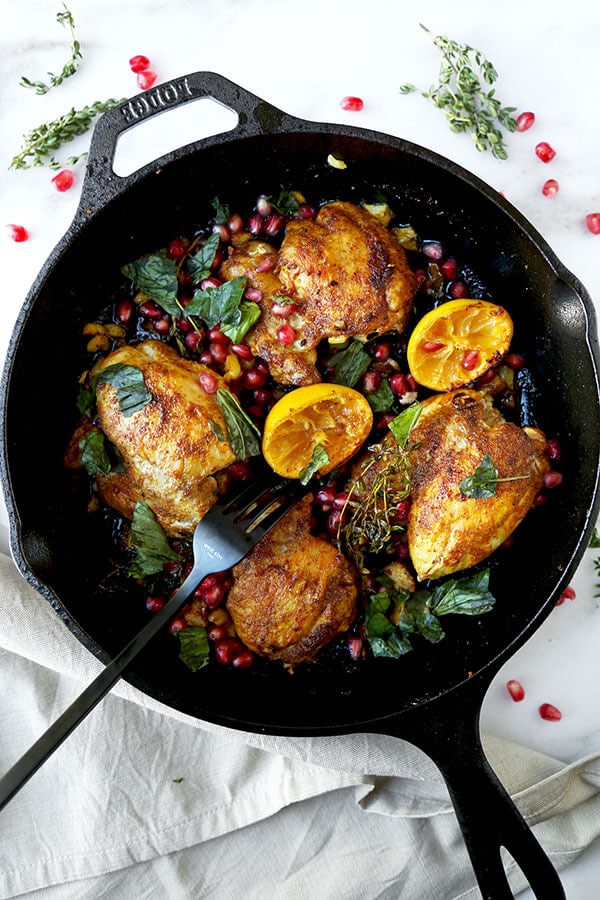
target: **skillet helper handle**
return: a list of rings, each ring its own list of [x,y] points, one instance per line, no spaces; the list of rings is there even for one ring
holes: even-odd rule
[[[463,835],[475,874],[484,900],[511,900],[514,896],[507,879],[500,848],[505,848],[523,872],[537,900],[565,900],[565,892],[555,868],[488,762],[481,743],[479,728],[479,714],[484,691],[480,685],[472,684],[466,693],[457,690],[453,702],[449,705],[447,696],[427,704],[427,715],[414,710],[414,720],[409,716],[400,736],[412,742],[431,757],[444,777]]]
[[[172,597],[107,665],[102,671],[61,715],[24,754],[0,780],[0,811],[4,808],[16,794],[111,689],[131,663],[150,641],[179,610],[202,578],[209,570],[199,575],[197,569],[192,572]]]
[[[226,78],[214,72],[201,71],[193,73],[156,85],[150,89],[124,101],[102,114],[95,125],[90,145],[81,199],[75,221],[82,224],[99,209],[150,170],[159,173],[161,165],[176,158],[185,156],[222,139],[220,134],[204,138],[173,151],[151,162],[138,171],[125,176],[119,176],[114,172],[113,165],[118,138],[125,132],[156,116],[203,98],[211,99],[237,113],[238,124],[227,133],[230,139],[243,138],[290,129],[297,130],[299,121]]]

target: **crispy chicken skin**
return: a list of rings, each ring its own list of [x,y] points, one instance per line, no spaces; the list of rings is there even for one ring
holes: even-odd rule
[[[315,220],[294,220],[288,223],[280,252],[267,243],[242,236],[237,238],[237,245],[220,270],[221,277],[228,280],[245,275],[249,285],[262,291],[260,319],[247,335],[247,340],[254,354],[265,359],[275,380],[282,384],[299,386],[319,382],[321,378],[316,366],[316,347],[325,338],[354,336],[361,337],[390,330],[402,331],[408,321],[417,280],[409,267],[404,251],[392,233],[367,211],[353,204],[339,201],[322,206]],[[296,304],[298,308],[287,320],[296,333],[296,341],[284,347],[278,339],[277,332],[284,320],[271,312],[274,301],[281,305]],[[264,271],[275,258],[277,262],[274,268]]]
[[[300,386],[319,382],[321,378],[315,364],[317,357],[315,347],[307,348],[303,333],[304,318],[296,312],[287,320],[271,312],[274,303],[285,305],[290,303],[290,299],[284,297],[281,283],[271,268],[275,265],[277,252],[275,248],[266,242],[252,239],[247,234],[237,238],[237,244],[230,257],[221,265],[220,274],[223,279],[230,280],[239,277],[246,277],[248,285],[261,291],[261,298],[258,302],[262,312],[260,319],[248,333],[246,339],[253,353],[265,360],[275,381],[281,384]],[[278,330],[285,320],[296,330],[298,338],[292,345],[284,346],[277,337]]]
[[[484,559],[505,541],[526,515],[542,485],[544,473],[550,468],[545,437],[539,430],[506,422],[493,405],[489,395],[473,390],[461,390],[433,396],[424,401],[422,413],[411,433],[411,442],[417,446],[411,452],[411,505],[408,524],[408,541],[411,558],[419,580],[437,578],[472,566]],[[467,476],[472,475],[487,451],[501,479],[528,476],[511,481],[498,481],[493,497],[478,499],[462,496],[458,485]]]
[[[94,375],[115,364],[132,365],[142,371],[146,388],[153,398],[142,408],[127,418],[120,412],[115,386],[105,383],[98,384],[96,395],[99,425],[110,442],[116,446],[123,458],[125,471],[97,477],[97,487],[102,500],[130,519],[137,500],[144,500],[151,508],[162,526],[170,536],[190,535],[196,524],[215,502],[217,484],[214,475],[234,461],[235,457],[229,442],[218,439],[211,420],[226,434],[226,425],[214,394],[205,393],[198,376],[209,369],[200,364],[183,359],[175,350],[155,339],[136,344],[123,346],[101,360],[94,370]],[[227,386],[216,376],[220,387]]]
[[[310,534],[310,524],[312,496],[308,494],[293,508],[282,519],[233,570],[234,582],[228,597],[227,606],[240,639],[254,652],[291,664],[311,660],[320,649],[337,635],[347,630],[356,613],[358,586],[356,569],[327,541]]]

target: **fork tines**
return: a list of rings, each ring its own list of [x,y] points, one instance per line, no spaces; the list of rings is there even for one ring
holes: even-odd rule
[[[300,491],[298,482],[278,481],[268,485],[261,482],[252,484],[223,506],[222,513],[247,533],[251,533],[255,539],[261,532],[265,533],[297,502]]]

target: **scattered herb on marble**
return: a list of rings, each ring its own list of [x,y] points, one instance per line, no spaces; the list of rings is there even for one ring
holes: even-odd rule
[[[510,132],[516,131],[517,123],[513,115],[517,107],[504,107],[495,95],[495,88],[487,90],[485,85],[491,86],[497,81],[498,73],[494,66],[481,51],[466,44],[461,44],[441,35],[433,37],[433,42],[442,54],[437,84],[433,84],[428,91],[421,92],[422,96],[430,100],[444,112],[452,131],[470,133],[479,151],[490,150],[497,159],[507,159],[507,154],[503,134],[498,125]],[[406,82],[399,90],[403,95],[420,90],[414,85]],[[427,33],[432,34],[425,26],[420,25]]]
[[[10,162],[9,169],[25,169],[34,166],[38,167],[46,165],[52,169],[59,169],[63,164],[55,158],[54,153],[64,144],[89,130],[96,116],[123,102],[126,97],[119,100],[111,99],[104,101],[98,101],[79,110],[72,108],[66,113],[54,120],[36,127],[23,137],[23,144],[21,150]],[[77,156],[69,157],[64,164],[73,165],[87,156],[85,152]]]
[[[70,44],[71,54],[70,58],[59,74],[48,73],[50,79],[49,83],[38,81],[33,81],[22,75],[19,84],[24,87],[34,89],[37,95],[41,95],[45,94],[53,88],[59,86],[66,79],[76,73],[82,56],[80,44],[75,35],[75,23],[72,14],[65,4],[63,3],[64,12],[59,12],[56,17],[59,24],[65,26],[69,29],[71,42]]]

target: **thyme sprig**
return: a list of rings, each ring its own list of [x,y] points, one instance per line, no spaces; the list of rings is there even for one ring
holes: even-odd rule
[[[21,169],[46,165],[52,169],[58,168],[62,165],[54,155],[59,147],[89,130],[96,116],[125,101],[122,100],[108,99],[104,101],[97,101],[78,110],[72,108],[66,113],[54,120],[36,127],[23,137],[23,144],[21,150],[10,162],[9,169]],[[65,162],[71,166],[88,155],[85,152],[77,156],[69,157]]]
[[[80,44],[75,35],[75,23],[72,14],[63,2],[64,12],[59,12],[56,17],[59,24],[68,27],[70,34],[70,44],[71,54],[70,58],[59,74],[48,73],[51,82],[47,83],[40,81],[32,81],[23,75],[20,80],[20,85],[26,88],[30,88],[35,90],[36,94],[43,95],[50,91],[52,87],[57,87],[66,79],[75,74],[82,58],[81,48]]]
[[[516,127],[516,120],[512,115],[517,107],[506,107],[495,97],[495,89],[487,90],[483,84],[492,86],[498,77],[498,72],[482,52],[466,44],[461,44],[441,35],[433,37],[433,42],[442,54],[437,84],[433,85],[421,95],[430,100],[445,113],[451,130],[455,132],[469,132],[478,151],[490,150],[495,158],[507,159],[507,152],[499,125],[512,133]],[[400,93],[407,94],[419,90],[415,85],[407,83],[401,86]],[[425,26],[420,25],[427,33],[432,34]]]

